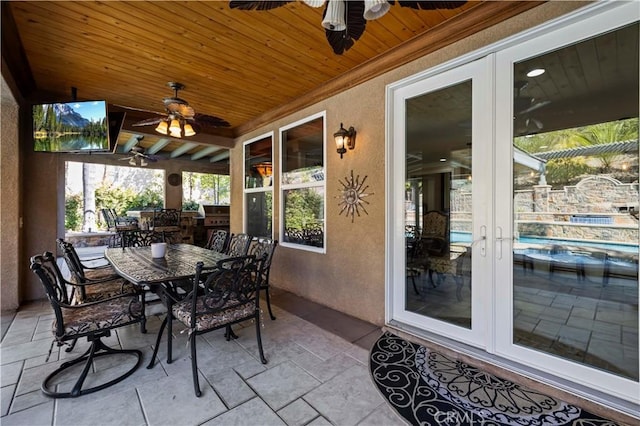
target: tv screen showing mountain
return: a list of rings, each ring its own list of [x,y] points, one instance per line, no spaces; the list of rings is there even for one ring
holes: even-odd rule
[[[32,122],[33,126],[34,150],[42,152],[78,152],[109,151],[109,124],[106,101],[99,100],[97,101],[81,101],[61,103],[38,104],[33,106]]]

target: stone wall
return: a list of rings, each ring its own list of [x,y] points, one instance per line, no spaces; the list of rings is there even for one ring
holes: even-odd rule
[[[638,182],[630,183],[622,183],[608,176],[589,176],[573,186],[566,186],[562,189],[554,190],[548,185],[539,185],[527,190],[514,191],[514,207],[517,224],[516,236],[528,236],[551,237],[565,239],[590,240],[617,242],[638,243],[638,218],[632,214],[638,214],[639,188]],[[451,230],[470,232],[471,193],[467,191],[451,191]]]
[[[78,248],[87,247],[108,246],[111,238],[115,233],[111,232],[95,232],[91,233],[67,233],[64,240],[72,244]]]

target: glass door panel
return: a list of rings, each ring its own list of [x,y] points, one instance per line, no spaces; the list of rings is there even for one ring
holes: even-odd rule
[[[640,28],[638,22],[614,25],[603,16],[500,52],[496,58],[497,81],[508,83],[498,87],[497,110],[497,162],[511,163],[509,168],[499,169],[496,180],[497,208],[496,229],[497,275],[512,279],[497,282],[498,293],[510,296],[497,311],[497,353],[627,399],[637,394],[639,377],[638,324],[639,193],[638,189],[639,39]],[[630,22],[624,12],[617,11],[620,19]]]
[[[407,232],[407,279],[406,309],[436,319],[471,329],[471,283],[470,254],[472,192],[472,146],[471,137],[472,103],[472,81],[468,80],[406,100],[407,123],[406,156],[407,201],[405,205],[405,228]]]
[[[552,100],[545,96],[549,83],[565,77],[557,75],[567,69],[581,66],[578,53],[613,44],[638,46],[638,24],[514,64],[515,91],[514,104],[514,208],[513,285],[514,343],[599,368],[638,381],[638,99],[629,104],[621,99],[633,100],[634,96],[621,96],[626,90],[638,94],[638,54],[618,57],[614,66],[608,67],[606,58],[600,62],[599,87],[595,90],[583,89],[581,95],[584,99],[574,104],[570,113],[553,105],[574,102],[574,91]],[[534,69],[540,69],[561,57],[568,59],[561,69],[552,68],[537,77],[526,77]]]
[[[403,210],[397,212],[401,235],[396,235],[394,251],[403,253],[402,266],[395,271],[396,311],[398,317],[424,328],[478,346],[484,345],[483,337],[486,326],[480,306],[488,301],[482,287],[489,283],[490,269],[485,269],[487,261],[485,240],[480,237],[481,232],[486,232],[486,222],[489,212],[476,201],[490,187],[491,168],[477,166],[491,164],[490,150],[484,149],[481,142],[474,146],[474,138],[491,128],[482,124],[491,121],[482,115],[491,110],[485,106],[492,96],[485,94],[488,60],[481,60],[425,79],[398,89],[393,100],[400,112],[393,132],[403,141],[403,150],[394,148],[394,162],[404,175],[399,175],[395,199]],[[474,239],[482,243],[474,245]],[[403,188],[400,192],[400,178]]]

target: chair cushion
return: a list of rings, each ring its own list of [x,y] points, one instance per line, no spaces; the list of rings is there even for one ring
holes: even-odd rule
[[[64,325],[64,336],[84,335],[94,331],[113,328],[113,327],[138,321],[143,318],[142,305],[137,296],[125,296],[88,306],[81,306],[74,308],[62,308],[62,313]],[[54,335],[56,329],[54,320]]]
[[[255,301],[250,301],[246,303],[238,305],[238,301],[234,299],[230,299],[220,308],[213,313],[204,313],[197,316],[196,321],[196,331],[201,331],[215,329],[238,320],[252,316],[256,310]],[[191,327],[192,301],[184,301],[173,306],[173,316],[178,320],[188,327]],[[202,313],[205,309],[203,305],[203,298],[199,297],[197,301],[197,311]],[[230,307],[225,309],[225,305]]]
[[[74,293],[74,303],[84,303],[98,301],[120,295],[126,294],[133,295],[139,293],[139,289],[129,282],[123,279],[116,280],[102,283],[98,283],[84,286],[85,292],[84,298],[79,288],[78,287]]]
[[[84,272],[85,277],[91,280],[99,280],[109,278],[118,278],[119,276],[112,267],[104,267],[106,268],[90,269],[85,269]]]

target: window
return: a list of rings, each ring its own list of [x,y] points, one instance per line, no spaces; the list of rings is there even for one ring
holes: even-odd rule
[[[314,251],[324,252],[325,242],[325,172],[324,168],[325,136],[325,111],[280,129],[281,151],[281,232],[283,244]]]
[[[245,232],[253,236],[264,237],[272,237],[273,187],[273,166],[272,162],[273,154],[273,132],[245,142],[244,147],[244,196]]]

